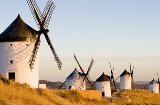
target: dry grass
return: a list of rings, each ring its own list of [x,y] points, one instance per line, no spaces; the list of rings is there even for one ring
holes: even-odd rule
[[[8,80],[4,78],[0,74],[0,105],[103,105],[112,104],[120,105],[125,104],[123,105],[129,104],[133,105],[138,104],[142,105],[149,104],[147,105],[153,104],[160,105],[160,94],[153,93],[146,90],[128,90],[122,91],[118,90],[113,92],[111,98],[105,98],[101,99],[100,96],[100,91],[94,90],[89,90],[83,91],[77,90],[79,91],[73,90],[62,90],[42,89],[34,89],[29,87],[29,85],[23,84],[22,84]]]
[[[26,84],[22,84],[8,80],[6,81],[10,82],[8,84],[3,82],[0,78],[0,105],[98,105],[105,105],[109,103],[107,100],[101,100],[100,97],[96,96],[96,95],[100,95],[98,93],[98,91],[95,91],[95,96],[91,95],[84,94],[84,92],[80,91],[66,90],[61,90],[43,89],[35,89],[31,88],[27,85]],[[92,93],[94,93],[94,91],[90,91]],[[88,93],[89,94],[89,90]],[[83,97],[83,93],[84,95]]]
[[[149,105],[153,104],[160,105],[160,94],[149,92],[148,90],[144,90],[137,89],[133,90],[130,90],[120,91],[117,93],[121,96],[117,98],[118,97],[114,97],[110,100],[114,103],[119,104],[121,105],[122,104],[128,104],[133,105],[131,104],[136,105],[134,104],[147,105],[145,104]]]

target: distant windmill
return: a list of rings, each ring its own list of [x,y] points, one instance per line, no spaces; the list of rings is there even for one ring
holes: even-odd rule
[[[66,89],[71,89],[82,90],[86,90],[86,84],[87,80],[88,82],[91,86],[90,77],[89,79],[89,74],[93,64],[94,62],[92,57],[92,59],[88,68],[88,69],[87,73],[84,73],[84,70],[82,68],[75,55],[74,56],[74,57],[76,61],[79,66],[81,71],[82,71],[82,73],[80,72],[75,68],[75,70],[67,77],[65,82],[60,86],[59,89],[63,86],[64,83],[66,83]]]
[[[126,69],[124,71],[115,81],[119,78],[120,78],[120,89],[123,89],[121,90],[126,89],[131,89],[131,84],[134,80],[133,79],[133,70],[131,70],[131,62],[130,65],[130,72],[127,72]],[[134,67],[133,68],[134,70]]]
[[[145,89],[148,85],[149,87],[149,91],[157,93],[159,93],[159,89],[160,85],[159,76],[157,81],[153,79],[150,83],[149,81],[149,84],[147,84],[142,88]],[[157,75],[158,77],[158,72]]]
[[[104,73],[99,78],[101,78],[101,82],[102,82],[102,84],[100,83],[102,85],[104,85],[103,83],[104,81],[106,81],[106,79],[104,79],[104,78],[107,78],[107,84],[108,84],[108,79],[110,82],[109,82],[110,85],[112,85],[112,81],[116,90],[116,84],[115,84],[114,75],[113,75],[114,67],[113,67],[113,71],[112,71],[111,65],[109,61],[109,65],[111,70],[111,76],[108,76],[108,75],[103,76],[104,75]],[[95,83],[97,84],[97,81],[99,85],[99,82],[98,81],[100,81],[98,78],[98,81],[96,80],[92,85],[90,89],[92,89]],[[97,89],[97,86],[99,87],[98,85],[96,85],[96,89]],[[98,90],[101,90],[98,88]],[[106,88],[106,85],[105,85]],[[102,77],[103,77],[103,78]],[[103,82],[102,82],[103,81]],[[108,87],[108,86],[107,86]],[[108,90],[107,91],[108,91]]]
[[[110,78],[108,78],[108,76],[104,74],[104,71],[103,73],[96,81],[96,90],[100,90],[101,92],[101,96],[104,97],[111,97],[111,91],[110,82]]]
[[[44,35],[48,44],[49,45],[54,56],[54,58],[57,64],[59,69],[61,69],[62,65],[62,63],[55,51],[55,50],[48,35],[49,30],[47,28],[49,24],[51,17],[52,14],[56,6],[55,5],[52,0],[50,0],[48,1],[46,6],[43,12],[43,15],[41,12],[35,0],[26,0],[29,6],[33,16],[39,28],[39,31],[37,32],[38,34],[38,36],[35,43],[34,48],[32,52],[31,59],[30,57],[29,64],[31,69],[32,69],[36,58],[36,54],[37,54],[40,43],[40,38],[41,34],[45,34]]]
[[[153,79],[149,84],[149,91],[157,93],[159,93],[159,83]]]

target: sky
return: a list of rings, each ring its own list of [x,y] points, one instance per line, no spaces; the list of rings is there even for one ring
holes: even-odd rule
[[[74,58],[74,54],[76,54],[77,58],[86,73],[92,57],[94,59],[94,63],[91,70],[90,75],[92,80],[96,80],[103,72],[108,75],[110,75],[109,61],[113,67],[114,65],[114,77],[117,78],[126,68],[129,72],[129,62],[131,62],[135,69],[134,72],[134,81],[150,81],[154,78],[157,79],[157,73],[160,73],[160,30],[160,0],[93,0],[53,0],[56,6],[51,19],[48,29],[50,30],[48,34],[57,53],[63,64],[62,66],[62,70],[59,70],[49,47],[43,35],[41,37],[41,43],[39,51],[40,62],[39,77],[41,80],[56,81],[65,81],[66,77],[76,68],[80,71],[80,70]],[[21,18],[29,25],[38,31],[38,28],[31,13],[26,1],[24,0],[1,0],[0,3],[0,33],[4,31],[15,18],[20,14]],[[36,0],[37,4],[42,12],[48,0]]]

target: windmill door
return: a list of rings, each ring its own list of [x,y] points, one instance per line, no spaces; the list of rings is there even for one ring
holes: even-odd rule
[[[8,77],[9,77],[10,80],[15,80],[15,72],[10,72]]]
[[[102,92],[102,97],[104,97],[105,96],[105,92]]]
[[[71,87],[73,86],[69,86],[69,89],[73,88]]]

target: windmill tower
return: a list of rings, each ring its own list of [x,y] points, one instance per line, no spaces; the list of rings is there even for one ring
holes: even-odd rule
[[[58,65],[58,68],[61,69],[62,64],[55,51],[53,45],[52,45],[48,35],[49,30],[47,28],[52,14],[55,7],[54,3],[50,0],[48,2],[42,14],[41,13],[35,1],[36,0],[27,0],[28,4],[39,28],[39,31],[37,31],[32,28],[28,25],[21,19],[20,15],[15,19],[5,31],[0,34],[0,73],[2,73],[6,79],[7,78],[8,78],[16,81],[22,83],[26,83],[30,85],[31,87],[36,88],[38,87],[39,77],[39,73],[38,69],[39,65],[39,57],[38,50],[40,43],[40,37],[42,33],[44,34],[49,46],[50,46],[51,50]]]
[[[34,67],[32,71],[31,70],[28,64],[28,62],[32,53],[32,49],[33,49],[36,38],[38,36],[36,31],[28,25],[21,19],[20,15],[18,15],[16,19],[5,29],[5,31],[0,34],[0,73],[2,73],[5,78],[11,79],[21,83],[26,83],[30,85],[32,87],[36,88],[38,87],[39,75],[38,66],[39,68],[38,52],[37,54],[37,58],[35,61],[35,65],[32,67]]]
[[[126,89],[131,89],[131,84],[134,83],[133,78],[133,73],[134,67],[133,65],[133,70],[131,70],[131,62],[130,65],[130,72],[126,71],[126,68],[124,71],[115,81],[119,78],[120,78],[120,88],[121,90]]]
[[[124,71],[120,76],[120,88],[121,90],[126,89],[131,89],[131,74],[125,70]]]
[[[157,93],[159,93],[159,83],[153,79],[149,84],[149,91]]]
[[[67,77],[65,82],[61,83],[63,84],[58,88],[61,89],[61,87],[62,87],[64,83],[66,83],[66,89],[83,90],[86,90],[86,85],[87,81],[91,86],[91,81],[90,83],[91,80],[89,76],[90,71],[94,62],[93,59],[91,60],[90,65],[88,69],[87,73],[84,73],[84,71],[78,61],[75,55],[74,56],[74,57],[80,68],[82,72],[83,73],[79,72],[75,67],[75,70]]]
[[[96,81],[96,90],[100,90],[101,92],[101,96],[104,97],[111,97],[111,93],[110,80],[104,73],[103,71],[103,73]]]

